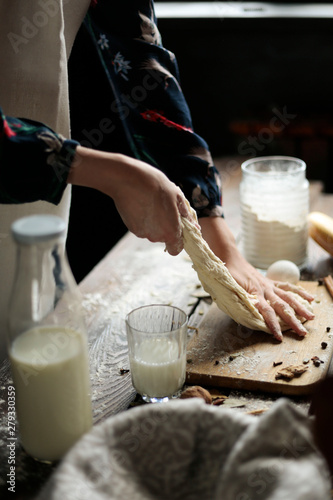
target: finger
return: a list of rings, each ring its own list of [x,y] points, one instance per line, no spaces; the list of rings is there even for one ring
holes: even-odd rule
[[[186,201],[182,195],[177,195],[177,204],[178,210],[181,216],[187,218],[190,216]]]
[[[315,316],[312,311],[311,311],[298,301],[296,296],[293,295],[278,288],[276,288],[275,291],[276,295],[277,295],[283,300],[289,304],[294,310],[297,315],[302,317],[308,320],[312,320]]]
[[[178,210],[181,216],[189,220],[194,226],[201,231],[201,229],[196,217],[196,215],[193,216],[194,211],[192,212],[188,202],[182,195],[178,195],[177,200],[177,204]]]
[[[170,255],[175,256],[179,254],[183,249],[184,248],[180,218],[179,218],[176,231],[171,235],[173,236],[166,239],[165,240],[165,251],[167,251]]]
[[[179,240],[172,242],[165,242],[165,251],[167,251],[170,255],[175,256],[179,254],[183,249],[183,244],[182,239],[179,239]]]
[[[281,299],[275,297],[275,299],[270,299],[270,303],[276,314],[293,330],[300,336],[304,337],[308,333],[304,326],[298,318],[296,318],[295,313],[291,306],[287,303]]]
[[[261,300],[263,301],[259,301],[255,304],[257,308],[262,315],[268,327],[272,334],[280,343],[283,339],[283,337],[280,324],[273,308],[268,304],[266,300]]]
[[[306,291],[301,286],[288,283],[289,282],[274,282],[275,287],[279,288],[279,289],[287,291],[291,291],[299,295],[310,302],[314,300],[314,296]]]

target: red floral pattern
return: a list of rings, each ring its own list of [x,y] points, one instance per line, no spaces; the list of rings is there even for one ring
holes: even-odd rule
[[[162,123],[168,127],[178,129],[176,130],[180,130],[187,131],[193,133],[192,129],[179,124],[168,119],[160,112],[153,110],[147,110],[144,112],[140,113],[141,115],[144,119],[149,121]]]
[[[16,134],[9,126],[8,123],[4,118],[3,123],[3,131],[5,135],[9,138],[17,135]]]

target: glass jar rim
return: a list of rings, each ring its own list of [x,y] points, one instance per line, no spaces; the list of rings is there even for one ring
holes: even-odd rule
[[[306,163],[302,160],[298,158],[289,156],[278,155],[276,156],[265,156],[252,158],[247,160],[241,164],[241,169],[243,173],[250,173],[254,176],[260,176],[264,173],[269,172],[271,176],[279,176],[285,171],[282,170],[265,170],[257,171],[250,168],[255,164],[263,164],[266,162],[272,162],[276,161],[281,162],[286,162],[294,163],[296,167],[292,170],[286,171],[285,172],[289,174],[295,174],[304,173],[306,169]]]
[[[130,321],[130,316],[136,313],[145,309],[156,308],[160,307],[158,308],[172,309],[177,311],[183,315],[183,320],[180,325],[179,324],[175,330],[171,330],[171,332],[178,330],[182,328],[188,324],[188,316],[185,311],[176,306],[168,304],[151,304],[147,305],[139,306],[131,311],[126,315],[125,320],[126,325],[134,331],[140,334],[149,335],[156,335],[156,332],[143,331],[133,326]],[[160,331],[157,335],[165,335],[171,333],[168,331]]]

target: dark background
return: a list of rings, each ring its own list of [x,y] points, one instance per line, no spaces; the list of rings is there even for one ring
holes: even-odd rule
[[[333,138],[332,107],[333,71],[333,19],[271,18],[224,19],[159,19],[159,26],[164,46],[176,53],[180,70],[181,84],[190,107],[195,128],[207,141],[214,156],[244,154],[250,136],[257,140],[256,155],[285,154],[300,156],[308,163],[308,178],[324,180],[327,190],[332,191],[333,185],[331,178],[331,145]],[[276,109],[293,117],[280,133],[267,132]]]

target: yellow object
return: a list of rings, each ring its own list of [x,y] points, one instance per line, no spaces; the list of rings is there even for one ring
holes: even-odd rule
[[[309,235],[323,248],[329,253],[333,256],[333,218],[323,213],[319,212],[311,212],[308,217],[309,225]]]

